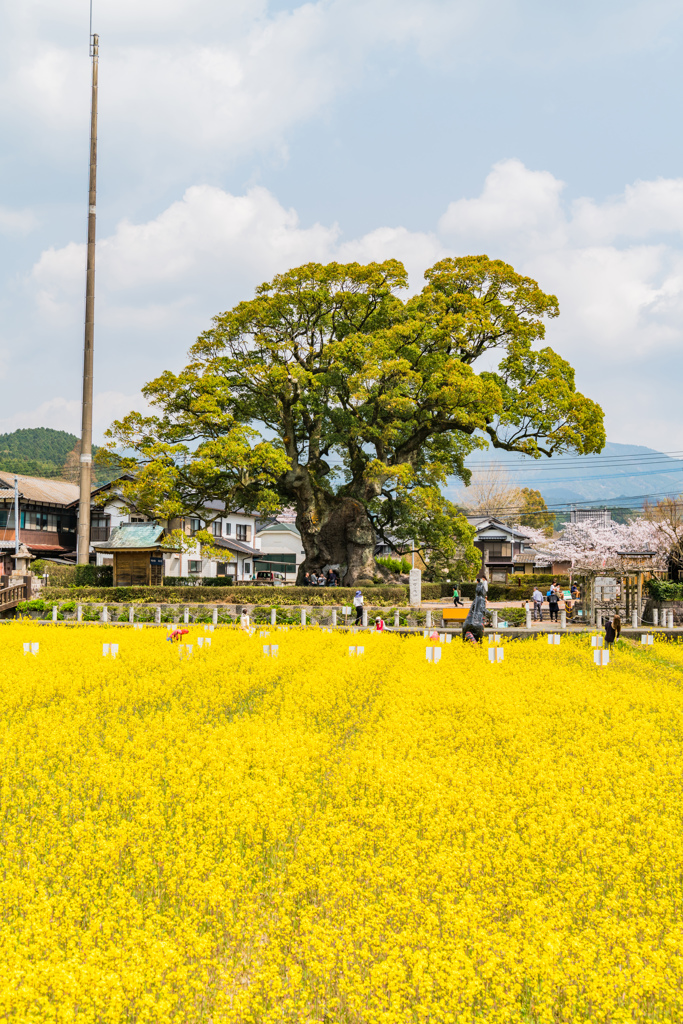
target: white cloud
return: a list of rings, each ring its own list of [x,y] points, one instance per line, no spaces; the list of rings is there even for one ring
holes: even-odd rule
[[[81,427],[81,402],[77,400],[58,396],[41,403],[32,409],[9,416],[0,418],[0,433],[6,433],[20,428],[43,427],[68,431],[80,437]],[[101,438],[104,432],[114,419],[122,416],[134,409],[144,412],[149,408],[144,398],[138,392],[130,395],[114,391],[104,391],[95,393],[93,400],[93,434],[95,441]]]
[[[322,0],[301,4],[289,10],[270,12],[265,2],[248,3],[244,0],[178,0],[171,4],[126,2],[96,9],[95,27],[100,33],[100,121],[110,140],[117,142],[116,160],[135,167],[136,178],[157,175],[165,180],[212,166],[224,168],[226,162],[255,150],[285,152],[285,134],[293,126],[321,113],[335,97],[360,91],[368,65],[385,52],[400,53],[407,48],[427,59],[440,51],[452,53],[487,15],[506,1],[494,0],[475,6],[466,0]],[[29,0],[8,10],[4,48],[0,41],[0,117],[33,133],[35,146],[50,150],[54,159],[69,159],[72,149],[65,140],[82,139],[87,116],[89,70],[83,4],[78,0]]]
[[[34,230],[38,223],[38,221],[33,211],[26,209],[12,209],[4,206],[0,206],[0,234],[11,235],[24,235]]]
[[[548,341],[576,367],[579,387],[605,405],[610,437],[665,446],[652,435],[661,430],[661,404],[674,400],[683,367],[681,358],[683,311],[682,181],[640,182],[602,204],[586,198],[569,205],[562,200],[563,185],[551,173],[528,170],[516,159],[497,163],[486,180],[480,196],[451,203],[435,232],[414,232],[401,227],[379,227],[356,239],[342,240],[337,225],[302,225],[295,210],[284,208],[266,188],[254,188],[239,197],[212,186],[195,186],[152,220],[137,224],[125,221],[98,245],[98,346],[101,373],[125,394],[131,382],[136,386],[163,368],[180,366],[185,350],[214,314],[251,295],[255,285],[281,271],[308,261],[402,259],[409,270],[413,291],[421,286],[423,270],[445,255],[486,251],[536,278],[543,289],[559,296],[562,316],[548,326]],[[84,246],[71,245],[45,251],[34,267],[30,282],[42,320],[70,329],[82,321]],[[669,426],[683,445],[683,422]]]

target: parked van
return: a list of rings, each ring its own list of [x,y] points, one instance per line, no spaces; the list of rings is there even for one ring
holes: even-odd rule
[[[258,571],[253,580],[254,585],[262,585],[285,586],[285,577],[282,573],[270,571]]]

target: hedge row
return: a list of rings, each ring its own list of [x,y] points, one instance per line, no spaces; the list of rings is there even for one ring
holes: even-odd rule
[[[525,574],[521,574],[508,575],[507,587],[512,588],[533,588],[536,586],[547,590],[553,582],[557,583],[564,589],[569,589],[570,585],[569,575],[543,573]]]
[[[75,600],[82,602],[176,604],[201,603],[255,604],[311,606],[331,606],[352,603],[356,588],[273,587],[195,588],[173,588],[165,587],[116,587],[98,588],[48,587],[41,592],[44,601]],[[366,603],[375,606],[394,606],[408,603],[407,588],[403,586],[369,586],[362,588]]]
[[[535,586],[539,586],[543,594],[548,589],[548,585],[540,584],[535,581],[533,584],[525,586],[508,586],[500,584],[489,584],[487,598],[489,602],[512,601],[525,601],[530,599]],[[476,583],[464,583],[459,589],[460,595],[471,599],[475,597]]]

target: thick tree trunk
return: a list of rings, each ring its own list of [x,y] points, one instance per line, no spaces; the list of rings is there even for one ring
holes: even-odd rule
[[[374,561],[375,533],[362,504],[351,497],[331,495],[325,492],[318,493],[307,501],[303,495],[298,495],[297,526],[300,532],[306,557],[299,571],[297,582],[301,583],[306,572],[318,572],[328,565],[339,565],[344,572],[342,583],[347,586],[355,584],[360,578],[372,578],[376,570]]]

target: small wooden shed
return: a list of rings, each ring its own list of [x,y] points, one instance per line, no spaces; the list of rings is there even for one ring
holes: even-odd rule
[[[113,586],[162,586],[164,577],[164,559],[163,554],[164,528],[154,523],[132,523],[120,525],[113,530],[107,542],[97,544],[97,551],[113,555]]]

